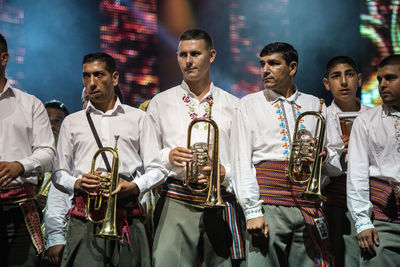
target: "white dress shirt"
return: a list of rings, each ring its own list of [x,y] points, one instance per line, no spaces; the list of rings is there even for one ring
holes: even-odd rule
[[[93,122],[103,146],[114,148],[115,142],[114,136],[119,135],[118,145],[119,165],[119,173],[129,176],[142,167],[146,170],[146,174],[136,176],[133,181],[137,184],[140,191],[139,199],[149,190],[165,181],[167,172],[163,166],[158,156],[159,148],[154,128],[146,113],[138,109],[122,104],[117,98],[114,108],[104,113],[96,108],[89,102],[87,109],[72,114],[66,117],[61,127],[57,148],[57,158],[52,178],[53,184],[49,194],[47,209],[45,218],[48,247],[58,244],[65,244],[64,235],[64,217],[74,195],[74,185],[77,179],[81,178],[84,173],[90,172],[93,156],[98,149],[98,147],[86,117],[86,111],[90,111]],[[95,170],[99,168],[107,170],[102,158],[99,154]],[[107,153],[108,161],[112,164],[112,157]],[[67,202],[65,194],[69,194]],[[58,202],[55,206],[51,201]]]
[[[347,179],[347,202],[348,208],[355,222],[357,233],[374,227],[370,219],[372,211],[372,204],[370,200],[370,189],[369,185],[370,177],[374,177],[389,182],[400,182],[400,140],[396,137],[400,132],[396,132],[395,124],[397,120],[400,124],[400,112],[386,105],[381,105],[364,112],[357,117],[353,124],[349,144],[349,155]]]
[[[161,158],[164,165],[169,171],[169,176],[183,181],[185,174],[185,168],[172,165],[169,161],[169,154],[171,150],[177,147],[187,147],[187,137],[188,127],[194,116],[203,117],[207,112],[208,104],[206,99],[213,98],[212,113],[212,119],[217,123],[219,130],[219,141],[220,163],[225,167],[226,175],[222,184],[229,189],[230,171],[229,155],[230,145],[229,141],[232,116],[235,109],[238,103],[238,98],[217,87],[212,82],[210,85],[210,90],[200,102],[195,94],[191,92],[187,84],[183,81],[181,85],[176,86],[160,93],[151,100],[149,107],[147,111],[155,125],[157,135],[160,139],[162,149],[160,153]],[[199,142],[206,142],[208,131],[204,128],[204,124],[200,123],[199,128],[192,128],[192,143]]]
[[[254,165],[262,161],[288,161],[290,156],[290,148],[296,119],[300,113],[307,111],[317,111],[321,108],[319,99],[313,96],[296,91],[291,97],[285,98],[271,90],[265,89],[266,90],[247,95],[240,100],[238,109],[236,110],[232,124],[231,143],[232,158],[233,184],[236,194],[241,204],[244,209],[247,220],[254,218],[263,216],[261,209],[262,201],[259,195],[259,188],[256,177],[256,170]],[[330,130],[332,123],[328,118],[326,122],[327,132],[325,145],[327,149],[327,157],[324,162],[324,170],[330,172],[336,172],[340,171],[340,158],[339,154],[343,148],[340,136],[335,135],[335,131]],[[309,136],[313,138],[317,120],[313,117],[304,117],[303,127],[309,132]],[[325,117],[326,111],[325,104],[321,112]]]
[[[10,185],[20,185],[25,183],[38,184],[38,175],[47,171],[51,171],[55,158],[54,139],[48,116],[43,104],[34,96],[13,88],[8,80],[0,96],[0,161],[19,161],[23,166],[25,171],[22,175],[11,182]]]
[[[104,113],[96,108],[89,102],[88,108],[100,139],[102,143],[103,147],[114,147],[115,143],[114,135],[119,135],[118,146],[118,151],[120,162],[118,173],[129,176],[143,165],[146,171],[141,177],[136,176],[134,180],[140,191],[140,195],[142,195],[152,188],[164,182],[166,171],[163,167],[158,157],[158,153],[159,149],[153,126],[148,117],[143,111],[120,103],[119,99],[117,99],[114,108]],[[70,115],[65,118],[61,127],[57,149],[57,158],[53,176],[53,182],[58,189],[71,195],[74,193],[74,186],[76,179],[81,178],[82,174],[90,172],[93,154],[99,149],[88,123],[86,116],[86,110],[82,110]],[[101,156],[97,158],[98,168],[106,170],[105,165]],[[112,157],[107,153],[110,164],[112,163]]]
[[[331,104],[327,109],[327,116],[332,118],[331,119],[330,121],[334,122],[335,127],[330,127],[330,129],[335,130],[336,130],[338,135],[341,136],[342,132],[340,126],[337,122],[337,114],[343,112],[340,107],[336,104],[334,100],[333,100]],[[334,176],[344,175],[347,171],[347,164],[348,154],[346,154],[345,158],[342,162],[342,170],[340,174]],[[357,112],[363,112],[366,110],[372,108],[363,104],[357,99],[360,105],[360,110]]]

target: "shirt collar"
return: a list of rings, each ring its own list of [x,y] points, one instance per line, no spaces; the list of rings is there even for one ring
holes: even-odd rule
[[[399,111],[395,109],[391,106],[390,105],[382,104],[382,117],[395,116],[399,118],[400,118],[400,111]]]
[[[93,104],[92,104],[89,99],[88,105],[86,109],[86,112],[90,112],[90,111],[94,113],[105,115],[112,115],[115,113],[120,112],[118,111],[124,112],[124,110],[123,106],[118,97],[117,97],[113,108],[112,109],[105,112],[102,111],[95,108]]]
[[[12,89],[11,83],[10,79],[7,79],[7,81],[4,87],[2,92],[0,93],[0,97],[4,95],[7,91]]]
[[[356,98],[356,101],[359,106],[360,106],[360,110],[357,112],[361,112],[365,110],[366,109],[364,105],[362,104],[360,99],[358,98]],[[340,107],[336,104],[335,100],[333,100],[331,104],[336,110],[338,112],[343,112]]]
[[[190,89],[186,82],[183,80],[180,86],[183,90],[186,93],[193,98],[197,99],[197,97]],[[208,96],[214,96],[215,90],[216,92],[216,88],[213,83],[212,81],[210,84],[210,88],[209,92],[205,95],[201,102],[205,101]]]
[[[301,93],[298,90],[297,86],[295,85],[294,84],[295,90],[295,92],[288,98],[286,98],[278,93],[270,89],[264,89],[264,95],[267,101],[271,103],[271,105],[275,104],[278,101],[285,101],[291,104],[297,104],[298,106],[298,103],[296,103]]]

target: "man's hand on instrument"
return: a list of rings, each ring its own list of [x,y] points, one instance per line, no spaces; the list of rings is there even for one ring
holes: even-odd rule
[[[111,193],[112,195],[119,194],[117,195],[121,198],[124,198],[133,195],[139,195],[140,191],[136,183],[134,182],[129,182],[123,179],[119,179],[119,182],[116,189]]]
[[[372,256],[375,256],[376,254],[375,246],[379,246],[379,237],[377,232],[375,228],[370,228],[359,233],[358,236],[358,243],[360,248],[361,248],[364,253],[368,253]]]
[[[22,164],[21,163],[16,161],[12,162],[8,162],[2,161],[4,162],[0,162],[0,187],[4,187],[6,186],[11,182],[24,173],[24,168]]]
[[[179,167],[183,167],[186,165],[183,163],[189,162],[193,160],[193,155],[192,151],[186,148],[182,147],[177,147],[173,149],[172,149],[169,154],[169,162],[174,165]]]
[[[201,184],[205,184],[207,183],[209,179],[208,177],[210,176],[212,167],[209,165],[204,167],[203,167],[202,171],[203,173],[198,178],[198,183]],[[220,182],[221,184],[224,180],[226,173],[226,171],[223,165],[220,164]]]
[[[256,237],[261,236],[265,236],[263,237],[268,238],[268,224],[264,218],[265,217],[259,217],[255,218],[248,220],[247,225],[247,231],[252,235]]]
[[[61,262],[62,257],[63,253],[63,252],[65,245],[59,244],[61,245],[56,245],[49,248],[48,247],[47,253],[50,263],[51,263],[58,266]]]
[[[348,152],[349,136],[345,135],[342,135],[341,138],[344,144],[344,148],[342,153],[344,154]]]
[[[74,185],[74,189],[75,191],[79,191],[93,196],[96,196],[96,189],[98,189],[99,185],[99,175],[103,172],[99,171],[95,171],[94,175],[89,173],[83,174],[83,175],[81,179],[77,179]]]

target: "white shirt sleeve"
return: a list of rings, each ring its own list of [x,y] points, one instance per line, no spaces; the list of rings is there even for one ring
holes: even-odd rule
[[[239,201],[245,212],[246,220],[247,220],[263,216],[261,208],[262,202],[259,195],[259,188],[256,177],[256,173],[254,165],[252,163],[252,151],[253,147],[252,140],[253,138],[251,129],[248,124],[248,118],[241,108],[239,108],[235,111],[232,123],[231,136],[231,157],[232,179],[232,184]]]
[[[325,146],[327,151],[327,155],[323,163],[323,170],[325,174],[332,177],[341,175],[343,172],[341,163],[340,159],[344,148],[344,144],[340,137],[340,136],[337,130],[335,118],[329,113],[325,107],[324,112],[326,120],[326,139]]]
[[[46,210],[44,216],[45,227],[46,233],[46,249],[56,245],[66,245],[66,234],[67,230],[66,223],[67,222],[66,215],[71,206],[70,196],[58,190],[52,185],[51,185],[46,205]],[[52,205],[48,205],[49,202]]]
[[[372,204],[370,200],[369,183],[369,176],[368,139],[368,132],[366,126],[358,117],[353,124],[349,144],[348,159],[347,182],[347,206],[354,220],[357,233],[359,233],[367,229],[374,228],[370,218],[372,211]]]
[[[142,158],[145,171],[145,173],[139,177],[138,177],[133,181],[138,185],[140,192],[140,197],[148,191],[153,188],[165,182],[167,175],[167,171],[164,167],[160,160],[158,151],[160,150],[160,146],[156,136],[156,132],[152,123],[150,119],[149,115],[146,114],[141,120],[139,124],[140,129],[140,157]]]
[[[32,154],[29,156],[19,161],[23,166],[25,170],[22,176],[25,177],[38,175],[48,171],[52,170],[54,163],[55,155],[54,142],[54,138],[51,130],[51,126],[49,120],[48,115],[42,103],[37,100],[34,104],[33,109],[32,130],[32,134],[33,140],[31,141],[32,149]]]
[[[52,181],[55,187],[59,190],[70,195],[74,195],[74,185],[77,179],[77,177],[72,176],[73,164],[74,160],[72,159],[74,154],[71,133],[69,126],[68,117],[61,126],[58,142],[57,149],[57,155],[55,167],[53,172]]]

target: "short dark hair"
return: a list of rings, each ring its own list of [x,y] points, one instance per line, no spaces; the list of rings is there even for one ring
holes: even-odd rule
[[[92,53],[85,55],[83,61],[82,65],[86,63],[91,63],[95,61],[100,61],[105,63],[106,70],[111,74],[113,74],[114,73],[116,69],[116,65],[115,61],[113,57],[106,53],[100,52],[96,52],[98,53]]]
[[[65,116],[68,116],[69,114],[69,112],[65,104],[58,100],[52,99],[54,100],[47,101],[45,104],[45,108],[54,108],[62,110],[64,112]]]
[[[359,72],[359,70],[356,63],[355,62],[351,57],[347,56],[337,56],[332,58],[331,58],[326,65],[325,70],[325,75],[328,75],[332,69],[333,68],[337,65],[340,64],[347,64],[351,66],[358,74]]]
[[[383,59],[378,65],[378,69],[383,67],[387,65],[400,65],[400,55],[390,55]]]
[[[186,30],[185,32],[181,34],[180,38],[179,36],[179,41],[188,40],[204,40],[206,44],[207,49],[211,50],[212,49],[214,48],[213,41],[210,35],[206,31],[201,29],[196,28],[194,29]]]
[[[0,53],[7,52],[8,52],[7,42],[3,35],[1,33],[0,36]]]
[[[298,63],[298,53],[296,49],[291,45],[287,43],[281,42],[274,42],[265,46],[260,53],[260,57],[263,57],[270,54],[277,53],[281,53],[283,58],[288,66],[293,61],[297,63]]]

